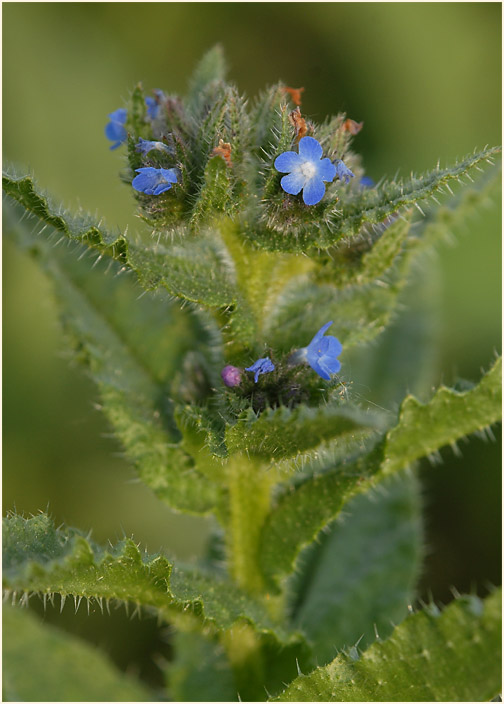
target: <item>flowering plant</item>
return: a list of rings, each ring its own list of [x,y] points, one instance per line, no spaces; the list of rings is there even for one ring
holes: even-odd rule
[[[112,600],[133,604],[175,626],[174,659],[165,665],[168,693],[173,700],[396,701],[490,699],[499,692],[499,595],[459,597],[442,612],[431,602],[414,614],[415,588],[422,562],[422,534],[415,461],[464,436],[487,428],[500,419],[501,360],[497,359],[478,384],[462,392],[441,386],[425,402],[406,394],[397,412],[380,410],[353,391],[352,380],[365,378],[354,352],[374,340],[398,315],[406,282],[423,255],[444,233],[447,225],[487,196],[488,182],[420,220],[412,236],[415,207],[496,154],[497,147],[475,153],[453,166],[403,181],[370,182],[351,144],[363,125],[340,115],[320,126],[307,122],[300,111],[301,91],[279,84],[262,93],[249,110],[244,98],[224,80],[224,59],[218,47],[201,60],[184,99],[136,87],[127,106],[110,113],[104,136],[127,152],[125,181],[152,236],[152,243],[109,232],[89,218],[69,215],[40,192],[30,176],[4,173],[6,229],[22,249],[37,257],[53,281],[73,350],[98,385],[103,412],[142,481],[177,511],[214,516],[215,528],[207,559],[198,565],[176,565],[164,555],[144,555],[130,539],[105,550],[76,528],[56,527],[46,513],[28,519],[12,513],[4,522],[4,587],[13,602],[27,603],[33,593],[102,606]],[[41,644],[37,658],[55,658],[62,682],[72,681],[85,699],[153,700],[143,684],[91,659],[97,656],[72,640],[66,649],[28,614],[14,608],[6,612],[6,632]],[[424,396],[432,381],[420,361],[425,340],[407,359],[415,392]],[[390,409],[405,392],[393,375],[378,371],[373,383],[382,382],[381,406]],[[8,635],[6,681],[13,698],[22,699],[23,678],[9,668],[11,639]],[[51,242],[56,235],[95,255],[94,263]],[[93,663],[96,678],[75,669],[74,654]],[[399,324],[390,345],[400,354],[404,343]],[[129,271],[133,278],[104,275]]]

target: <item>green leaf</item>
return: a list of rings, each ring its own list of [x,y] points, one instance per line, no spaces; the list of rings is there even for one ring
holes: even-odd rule
[[[115,702],[130,701],[152,701],[153,695],[143,685],[119,671],[94,647],[50,626],[44,625],[27,609],[3,607],[3,685],[6,701],[111,701]]]
[[[353,461],[342,459],[332,470],[302,478],[298,483],[290,484],[278,494],[276,504],[265,521],[260,538],[260,560],[261,568],[267,583],[272,590],[277,589],[282,580],[292,572],[297,557],[302,548],[310,544],[321,530],[336,517],[342,507],[353,495],[369,488],[371,479],[379,470],[382,454],[381,444],[370,453],[364,454]]]
[[[208,701],[225,702],[237,701],[235,680],[234,675],[225,651],[222,645],[194,630],[186,632],[177,632],[173,640],[175,651],[174,660],[167,665],[166,672],[168,690],[173,701],[186,702]]]
[[[206,218],[213,218],[217,212],[232,212],[232,176],[229,168],[224,159],[220,156],[214,156],[209,159],[205,168],[203,179],[203,183],[194,204],[192,219],[193,224],[197,224]]]
[[[295,608],[293,614],[293,624],[304,632],[312,646],[317,663],[321,665],[328,663],[342,647],[350,647],[359,641],[359,647],[364,650],[376,640],[375,630],[384,639],[408,613],[408,607],[414,600],[415,583],[420,573],[422,550],[422,533],[419,488],[413,473],[392,477],[381,485],[378,491],[355,497],[346,504],[344,516],[300,558],[300,571],[296,576]]]
[[[448,236],[452,228],[467,220],[476,213],[478,209],[492,203],[492,197],[500,192],[500,168],[495,167],[487,172],[474,187],[464,190],[457,198],[436,208],[427,214],[424,220],[416,222],[414,231],[410,231],[412,209],[403,213],[402,217],[390,216],[380,226],[368,227],[366,236],[348,238],[337,247],[330,250],[323,267],[317,276],[319,281],[333,282],[337,286],[345,286],[351,284],[361,285],[380,278],[388,271],[403,252],[409,258],[413,250],[424,250]]]
[[[132,269],[137,275],[142,286],[149,291],[162,286],[174,295],[196,303],[219,307],[232,305],[236,297],[233,271],[222,244],[215,232],[208,232],[199,239],[185,235],[181,230],[172,245],[160,244],[150,247],[132,242],[123,235],[112,235],[95,223],[87,216],[74,217],[60,207],[53,206],[45,195],[40,194],[31,176],[14,176],[8,173],[3,174],[3,187],[5,192],[20,203],[28,211],[40,219],[42,233],[44,224],[53,228],[69,239],[83,244],[98,251],[100,255],[113,258],[126,269]]]
[[[125,540],[106,551],[90,541],[74,528],[56,528],[47,515],[42,514],[29,519],[13,514],[3,520],[4,553],[3,576],[5,589],[16,594],[35,592],[46,594],[59,593],[63,599],[70,595],[101,601],[113,599],[155,608],[164,619],[171,621],[191,616],[203,624],[221,631],[232,628],[236,624],[248,623],[256,632],[267,634],[283,643],[299,639],[274,622],[260,604],[226,580],[219,580],[192,567],[178,568],[163,555],[148,556],[142,553],[132,540]]]
[[[196,67],[193,74],[190,79],[188,93],[185,101],[187,108],[195,117],[199,114],[205,103],[216,89],[216,86],[224,80],[226,72],[226,66],[223,49],[220,45],[216,45],[205,54]]]
[[[354,651],[339,654],[331,664],[295,679],[276,701],[341,701],[489,701],[501,691],[501,591],[497,590],[483,601],[475,596],[460,597],[441,612],[433,605],[409,617],[396,629],[388,640],[375,644],[360,656]]]
[[[502,358],[498,358],[491,369],[483,377],[479,384],[471,390],[460,392],[444,387],[438,389],[431,400],[424,405],[412,396],[406,397],[400,409],[398,425],[390,431],[387,437],[384,460],[382,469],[384,474],[392,473],[421,457],[428,455],[468,434],[478,431],[500,420],[502,408]]]
[[[340,405],[333,404],[314,408],[301,405],[294,409],[283,407],[265,410],[258,416],[251,410],[244,413],[238,420],[236,424],[228,426],[226,432],[226,444],[230,452],[243,452],[271,461],[295,457],[308,450],[315,448],[323,442],[337,439],[347,435],[354,435],[362,431],[376,430],[383,427],[381,417],[348,404]]]
[[[90,261],[63,247],[52,247],[49,239],[38,237],[21,222],[15,220],[13,210],[4,208],[10,222],[8,230],[18,244],[37,258],[52,281],[61,312],[64,327],[77,358],[85,365],[100,391],[102,409],[110,422],[129,459],[133,461],[142,480],[161,498],[175,508],[196,513],[205,513],[211,510],[220,499],[217,487],[195,471],[193,460],[177,445],[180,436],[173,419],[170,385],[174,375],[188,349],[201,346],[195,339],[207,337],[194,317],[185,315],[163,296],[141,296],[131,280],[119,275],[120,269],[114,262],[108,269],[102,261],[92,267]]]
[[[306,209],[301,204],[284,194],[275,201],[275,209],[262,217],[260,226],[246,228],[245,233],[258,248],[285,252],[306,252],[312,248],[328,249],[344,238],[357,237],[364,226],[381,225],[387,218],[432,196],[446,188],[450,188],[450,182],[458,181],[483,162],[489,160],[501,151],[501,147],[491,147],[468,156],[453,166],[442,169],[438,168],[421,176],[398,182],[386,182],[372,189],[362,189],[356,183],[347,188],[337,188],[337,195],[341,200],[335,201],[336,194],[316,206]],[[274,193],[272,180],[269,192]]]
[[[284,289],[277,299],[264,321],[265,336],[274,348],[286,352],[295,347],[306,347],[320,327],[332,319],[336,322],[330,332],[342,342],[344,352],[351,347],[371,340],[384,330],[397,306],[400,291],[405,282],[402,278],[397,281],[392,280],[362,287],[355,286],[339,289],[332,285],[318,285],[308,282],[304,279],[292,280]]]
[[[384,276],[392,267],[399,256],[403,251],[410,232],[412,210],[400,218],[393,219],[391,223],[378,229],[379,235],[374,233],[374,238],[363,239],[357,244],[351,239],[332,251],[327,263],[317,275],[318,281],[333,282],[338,288],[350,285],[360,286],[370,284]],[[374,243],[370,248],[370,239]]]
[[[461,393],[442,387],[434,395],[430,403],[422,404],[412,397],[406,399],[400,412],[398,424],[370,451],[365,451],[356,458],[343,458],[329,451],[319,451],[319,458],[312,461],[311,474],[305,474],[296,484],[290,484],[278,494],[276,504],[265,522],[260,539],[261,567],[266,580],[273,590],[292,571],[296,559],[301,549],[312,542],[321,529],[334,519],[348,500],[382,481],[385,477],[406,467],[415,460],[461,438],[465,435],[477,431],[498,420],[501,415],[501,361],[500,358],[474,389]]]
[[[282,82],[268,88],[255,99],[251,111],[251,122],[253,133],[253,143],[255,152],[259,159],[264,161],[264,165],[270,165],[272,159],[276,157],[280,152],[274,142],[283,121],[282,113],[286,108],[286,94]],[[293,134],[291,129],[288,136],[291,140]]]

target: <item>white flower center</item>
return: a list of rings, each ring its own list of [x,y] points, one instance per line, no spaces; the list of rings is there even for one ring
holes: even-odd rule
[[[310,161],[306,161],[300,166],[300,170],[303,175],[306,179],[310,179],[315,175],[316,171],[316,167],[314,163]]]

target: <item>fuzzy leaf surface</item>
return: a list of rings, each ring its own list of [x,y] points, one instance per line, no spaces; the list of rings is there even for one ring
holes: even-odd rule
[[[388,640],[374,644],[359,657],[356,652],[341,653],[328,665],[295,679],[276,701],[335,701],[344,702],[379,701],[489,701],[499,693],[501,686],[501,591],[497,590],[483,601],[475,596],[459,597],[441,612],[434,605],[409,617],[396,629]]]
[[[41,222],[41,233],[43,224],[53,228],[70,240],[81,243],[97,251],[100,255],[113,258],[125,268],[133,270],[144,288],[150,290],[163,286],[173,295],[196,303],[219,307],[231,305],[236,297],[233,281],[233,272],[225,258],[223,248],[214,232],[196,240],[190,237],[183,238],[184,233],[179,233],[179,240],[170,245],[161,244],[149,247],[135,243],[122,234],[113,235],[86,216],[74,217],[61,207],[55,206],[38,189],[31,176],[17,176],[3,172],[3,191],[20,203],[29,213],[33,213]]]
[[[502,408],[502,358],[498,358],[491,369],[486,373],[478,385],[471,389],[462,393],[446,387],[439,388],[429,402],[424,404],[411,396],[406,397],[401,406],[398,425],[388,433],[383,468],[383,473],[391,473],[421,457],[426,456],[444,446],[454,442],[461,437],[480,430],[500,420]]]
[[[303,209],[297,201],[283,195],[283,201],[278,203],[274,214],[263,218],[260,226],[247,228],[247,234],[257,247],[272,251],[295,252],[305,252],[312,248],[327,249],[343,239],[357,236],[363,226],[378,225],[404,208],[408,208],[430,197],[454,181],[458,181],[476,167],[495,156],[501,151],[501,147],[490,147],[466,157],[456,164],[444,169],[438,168],[421,176],[397,182],[386,182],[372,189],[360,189],[357,184],[352,187],[337,189],[338,199],[324,201],[310,209]]]
[[[117,670],[98,649],[60,630],[44,624],[32,613],[25,609],[7,606],[3,608],[3,688],[7,701],[109,701],[113,702],[134,701],[151,701],[154,696],[139,682]]]
[[[57,528],[47,515],[41,514],[29,519],[14,515],[5,518],[3,523],[4,551],[3,576],[5,589],[11,592],[40,592],[44,594],[58,593],[63,597],[71,595],[77,598],[114,599],[156,609],[164,619],[170,620],[184,612],[195,617],[202,623],[224,631],[239,622],[246,622],[258,632],[268,634],[282,642],[287,642],[291,635],[272,621],[261,605],[227,581],[217,579],[192,567],[178,568],[162,555],[151,556],[143,555],[132,540],[124,540],[108,550],[95,545],[74,528]]]
[[[312,473],[279,494],[276,505],[265,522],[261,536],[261,559],[262,571],[272,587],[293,570],[295,561],[301,549],[312,542],[321,529],[335,518],[347,501],[355,495],[367,491],[388,476],[406,467],[415,460],[488,425],[499,420],[501,416],[501,359],[492,368],[472,390],[462,393],[441,387],[427,404],[421,404],[412,397],[406,399],[400,413],[398,423],[370,452],[364,452],[353,460],[334,460],[330,452],[314,460]]]
[[[381,418],[377,415],[349,405],[328,405],[315,408],[300,406],[294,409],[283,407],[265,410],[257,417],[252,411],[248,412],[235,424],[228,427],[226,434],[226,443],[230,452],[243,451],[267,460],[281,460],[296,456],[319,445],[323,442],[332,440],[345,435],[354,435],[360,432],[383,428]]]
[[[394,625],[399,623],[408,615],[408,606],[414,599],[415,582],[420,573],[422,553],[422,530],[419,488],[413,473],[401,474],[383,482],[378,491],[354,497],[345,505],[345,516],[333,524],[329,533],[324,535],[300,558],[301,570],[296,579],[298,587],[293,623],[304,632],[312,646],[316,662],[320,665],[329,663],[338,651],[359,642],[359,649],[364,650],[376,640],[375,627],[381,638],[389,637]]]
[[[139,289],[125,275],[119,276],[119,267],[112,261],[108,270],[102,261],[93,267],[91,261],[62,246],[54,247],[50,240],[33,234],[32,228],[19,221],[18,212],[6,207],[8,230],[18,245],[36,257],[52,281],[64,328],[78,360],[84,364],[99,389],[102,409],[111,424],[129,459],[133,461],[142,480],[162,499],[175,508],[196,513],[205,513],[211,510],[218,500],[217,487],[195,471],[193,461],[178,445],[180,435],[174,422],[172,404],[169,399],[171,381],[184,355],[202,333],[195,318],[185,315],[164,296],[139,295]]]

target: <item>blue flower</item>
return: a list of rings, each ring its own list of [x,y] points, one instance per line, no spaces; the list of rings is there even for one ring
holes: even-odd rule
[[[154,120],[159,117],[160,104],[162,99],[164,99],[164,95],[163,91],[159,90],[154,90],[155,98],[149,97],[145,97],[145,103],[147,107],[147,115],[149,119]]]
[[[260,358],[250,367],[244,369],[247,371],[254,372],[254,382],[257,383],[259,375],[267,373],[272,371],[276,368],[269,358]]]
[[[299,153],[288,151],[281,154],[277,157],[274,163],[275,168],[280,172],[289,174],[281,179],[281,185],[284,191],[295,196],[303,189],[303,200],[306,205],[314,205],[320,201],[326,192],[324,182],[332,182],[337,174],[337,168],[328,157],[322,159],[323,149],[317,140],[306,135],[299,142]]]
[[[373,179],[371,177],[363,175],[360,179],[360,186],[364,188],[370,188],[374,187],[375,183]]]
[[[127,118],[127,110],[124,108],[120,108],[108,115],[110,121],[105,128],[105,134],[108,139],[115,143],[109,148],[112,150],[118,148],[127,138],[127,132],[124,126]]]
[[[138,174],[132,181],[133,188],[138,191],[150,195],[158,195],[170,189],[172,184],[177,182],[177,173],[175,168],[168,169],[149,167],[135,169]]]
[[[163,142],[146,140],[140,137],[138,142],[135,146],[137,152],[141,152],[144,156],[148,153],[153,150],[163,151],[170,154],[170,148],[165,144]]]
[[[350,179],[354,177],[354,173],[347,167],[341,159],[337,159],[334,163],[336,170],[336,174],[340,180],[345,181],[345,183],[348,183]]]
[[[338,372],[341,368],[341,364],[337,357],[342,353],[342,346],[338,339],[332,336],[324,336],[324,334],[334,321],[330,321],[320,328],[307,347],[301,349],[294,353],[292,360],[293,363],[298,363],[302,361],[306,361],[318,375],[327,380],[330,380],[330,375]]]

